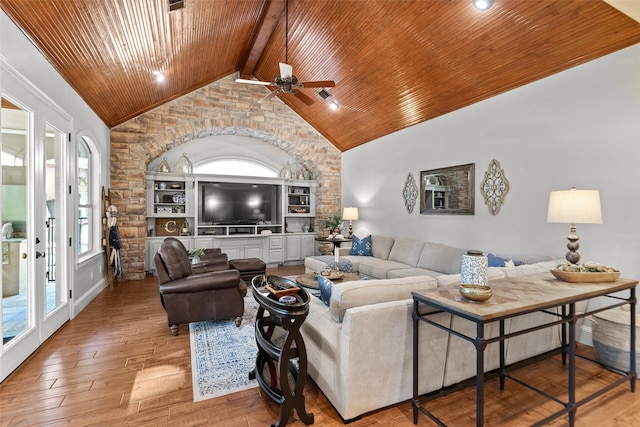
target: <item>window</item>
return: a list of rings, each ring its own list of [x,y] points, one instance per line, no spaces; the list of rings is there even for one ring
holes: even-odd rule
[[[225,159],[223,160],[216,160],[194,167],[194,173],[201,173],[221,175],[247,176],[262,177],[278,177],[278,172],[266,166],[245,160]]]
[[[93,246],[94,210],[94,202],[95,198],[93,189],[92,176],[92,167],[91,150],[86,136],[79,139],[77,150],[77,169],[78,213],[78,244],[77,251],[78,255],[86,254],[91,251]]]

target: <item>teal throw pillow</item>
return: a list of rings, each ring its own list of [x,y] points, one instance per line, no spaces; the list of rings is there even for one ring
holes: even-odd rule
[[[329,279],[321,275],[317,275],[320,292],[321,300],[325,305],[329,306],[332,290],[334,283]]]
[[[360,240],[355,234],[352,238],[352,246],[351,250],[350,255],[369,256],[372,256],[371,234],[364,238]]]

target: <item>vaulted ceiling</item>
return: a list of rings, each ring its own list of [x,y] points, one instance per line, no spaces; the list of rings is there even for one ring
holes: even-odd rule
[[[343,152],[403,128],[422,122],[640,42],[640,23],[604,2],[580,0],[497,0],[489,11],[477,11],[470,0],[289,0],[288,61],[300,81],[335,80],[335,88],[325,88],[332,96],[323,100],[316,87],[302,90],[316,102],[309,106],[289,93],[279,97]],[[239,76],[271,81],[279,74],[278,62],[285,62],[285,0],[185,0],[185,8],[169,12],[168,0],[0,0],[0,7],[17,24],[77,92],[110,128],[168,101],[237,71]],[[164,72],[164,83],[155,82],[153,72]],[[329,101],[340,103],[338,111],[328,109]]]

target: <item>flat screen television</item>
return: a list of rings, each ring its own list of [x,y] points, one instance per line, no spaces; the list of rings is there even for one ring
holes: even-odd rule
[[[282,205],[281,201],[282,187],[277,184],[259,184],[228,182],[200,182],[198,186],[198,193],[199,225],[251,225],[267,223],[272,224],[280,224],[282,215]]]

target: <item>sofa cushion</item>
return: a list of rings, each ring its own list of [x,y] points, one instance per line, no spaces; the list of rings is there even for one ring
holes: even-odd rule
[[[333,289],[334,283],[329,279],[319,274],[317,277],[320,291],[320,296],[323,303],[328,306],[332,292],[332,287]]]
[[[349,255],[369,256],[373,255],[372,251],[372,247],[371,236],[367,236],[360,240],[355,234],[352,238],[352,247]]]
[[[555,268],[559,263],[563,263],[565,260],[554,260],[552,261],[546,261],[540,262],[533,264],[526,264],[518,266],[512,267],[503,267],[502,269],[505,273],[506,277],[515,277],[519,276],[539,273],[543,272],[547,272],[551,269]]]
[[[394,279],[353,281],[335,284],[332,289],[329,309],[331,318],[336,321],[342,322],[346,311],[350,308],[391,301],[407,299],[411,299],[411,292],[420,290],[429,289],[437,287],[437,283],[435,279],[425,276],[420,277],[410,277]]]
[[[425,276],[437,278],[437,277],[442,275],[442,273],[430,270],[414,267],[410,268],[406,268],[391,270],[387,272],[387,277],[391,279],[392,278],[396,278],[416,276]]]
[[[371,276],[375,278],[382,279],[388,278],[388,271],[408,268],[412,268],[409,265],[395,261],[382,260],[372,257],[361,262],[358,268],[359,273],[362,275]]]
[[[504,267],[506,262],[509,262],[510,260],[509,258],[505,258],[499,257],[488,252],[487,256],[488,266],[491,267]]]
[[[394,238],[376,235],[372,235],[372,251],[373,257],[379,258],[383,260],[387,260],[392,247],[394,242]]]
[[[443,244],[426,242],[417,265],[417,267],[429,270],[438,271],[444,274],[455,274],[461,272],[462,255],[464,255],[467,251],[466,249],[453,247]]]
[[[419,261],[425,243],[420,241],[404,239],[396,239],[394,242],[388,258],[391,261],[396,261],[415,267]]]

